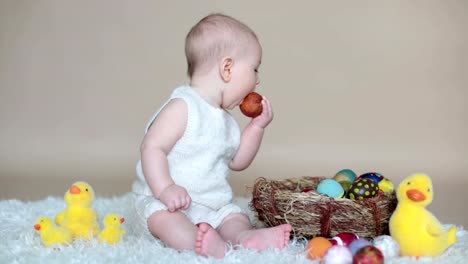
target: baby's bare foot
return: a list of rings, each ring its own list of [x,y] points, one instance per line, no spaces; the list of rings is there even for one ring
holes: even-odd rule
[[[266,228],[246,231],[246,233],[242,235],[241,240],[241,244],[246,248],[252,248],[256,249],[260,251],[270,248],[277,248],[281,249],[287,246],[289,242],[290,234],[292,229],[291,225],[287,224],[282,225],[270,228]]]
[[[196,239],[195,250],[198,254],[205,256],[211,256],[217,258],[223,258],[225,255],[226,247],[226,243],[217,232],[216,230],[212,228],[209,224],[205,223],[201,223],[197,225],[198,227],[198,234]]]

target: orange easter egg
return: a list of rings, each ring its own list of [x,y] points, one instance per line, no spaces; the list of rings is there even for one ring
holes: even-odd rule
[[[332,247],[332,243],[327,239],[323,237],[315,237],[309,241],[306,247],[308,253],[308,257],[313,260],[318,259],[322,259],[330,247]]]

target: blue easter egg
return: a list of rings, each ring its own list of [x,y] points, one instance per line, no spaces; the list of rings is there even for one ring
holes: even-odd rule
[[[362,178],[365,179],[369,179],[373,180],[378,183],[385,178],[384,177],[382,174],[375,172],[367,172],[369,173],[365,173],[359,176],[358,179]]]
[[[342,186],[336,181],[332,179],[324,179],[318,184],[316,189],[317,193],[321,194],[326,195],[333,198],[339,198],[343,197],[344,193],[344,190]]]
[[[349,169],[343,169],[336,173],[334,177],[332,178],[339,182],[347,181],[353,183],[357,176],[355,172]]]
[[[365,239],[361,238],[355,240],[349,245],[349,249],[351,250],[352,255],[356,255],[354,254],[360,249],[368,245],[372,245],[371,242]]]

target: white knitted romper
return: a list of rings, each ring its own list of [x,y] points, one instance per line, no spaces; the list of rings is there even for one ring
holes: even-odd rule
[[[237,123],[230,113],[223,109],[214,107],[207,102],[194,90],[188,86],[182,86],[175,89],[168,100],[151,118],[146,128],[145,134],[163,107],[171,100],[177,98],[183,99],[187,105],[188,113],[187,125],[184,134],[175,145],[167,157],[171,176],[175,183],[186,188],[192,199],[192,203],[189,209],[183,211],[193,223],[207,222],[215,228],[220,225],[223,219],[231,213],[242,212],[241,208],[232,203],[232,190],[227,180],[230,172],[228,165],[238,149],[240,142],[240,130]],[[137,213],[144,222],[155,212],[161,210],[167,210],[166,206],[154,197],[143,175],[141,161],[136,164],[138,178],[134,183],[132,189],[136,196],[136,205]]]

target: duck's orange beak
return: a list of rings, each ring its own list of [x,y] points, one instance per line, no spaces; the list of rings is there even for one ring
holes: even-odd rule
[[[34,230],[35,228],[38,232],[41,228],[41,225],[37,224],[35,224],[34,226]]]
[[[420,202],[425,200],[426,198],[426,196],[420,191],[416,189],[409,189],[411,190],[407,190],[406,194],[409,199],[416,202]]]
[[[122,218],[120,219],[120,223],[122,223],[126,220],[123,218]]]
[[[72,194],[80,194],[81,190],[79,189],[80,188],[74,185],[73,184],[70,188],[69,192]]]

